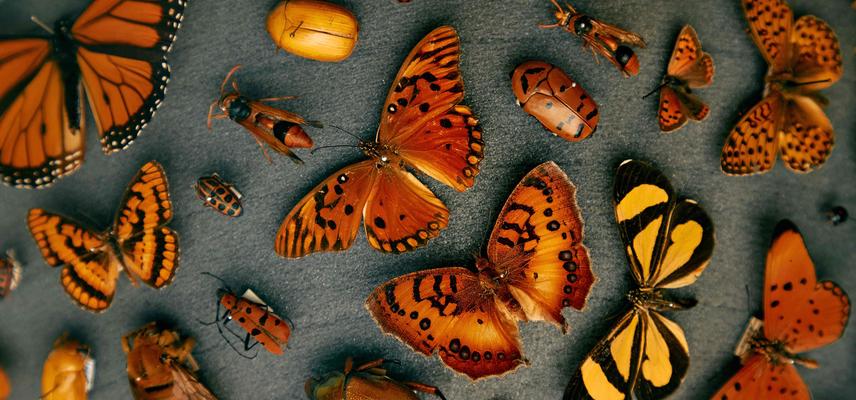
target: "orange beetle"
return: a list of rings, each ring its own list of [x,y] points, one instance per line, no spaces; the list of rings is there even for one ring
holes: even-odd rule
[[[8,250],[5,256],[0,256],[0,300],[1,300],[10,294],[9,293],[17,287],[20,281],[21,275],[21,267],[14,257],[14,251]]]
[[[179,334],[175,331],[163,328],[156,322],[152,322],[138,330],[130,333],[122,338],[122,347],[127,356],[127,373],[133,395],[136,400],[160,400],[164,399],[181,400],[216,400],[215,396],[198,380],[194,373],[199,367],[190,353],[196,342],[191,338],[181,339]]]
[[[608,24],[576,11],[569,3],[565,3],[567,10],[563,9],[555,0],[550,0],[557,8],[554,14],[557,20],[556,24],[540,25],[541,28],[554,28],[558,27],[583,39],[585,47],[591,48],[593,52],[600,54],[611,62],[627,77],[638,75],[639,65],[638,57],[628,45],[644,48],[646,44],[641,36]]]
[[[219,299],[214,321],[203,325],[216,325],[222,337],[233,349],[241,355],[248,358],[254,358],[255,354],[249,357],[244,354],[259,344],[272,354],[283,355],[283,347],[287,345],[293,327],[291,321],[280,317],[251,290],[247,290],[240,298],[230,289],[226,286],[222,279],[212,274],[206,272],[202,273],[211,276],[223,282],[225,286],[217,291]],[[234,336],[241,338],[242,334],[236,333],[230,329],[228,323],[235,320],[246,333],[243,337],[243,352],[236,347],[224,333],[224,329]],[[226,311],[221,315],[221,307]]]
[[[41,400],[87,400],[87,393],[91,389],[94,376],[94,359],[90,357],[90,351],[88,346],[82,344],[75,340],[70,338],[67,334],[63,334],[55,343],[53,349],[47,358],[44,364],[41,387],[42,393]]]
[[[320,379],[309,378],[305,385],[305,392],[311,400],[330,400],[353,399],[378,400],[421,400],[414,392],[420,392],[434,395],[441,399],[446,400],[438,388],[425,384],[413,382],[397,382],[386,375],[386,371],[382,366],[385,359],[378,359],[361,365],[354,368],[353,359],[349,356],[345,362],[344,372],[332,372]]]
[[[289,96],[260,99],[250,99],[241,95],[236,81],[232,81],[233,92],[225,93],[226,86],[232,76],[242,66],[236,65],[227,75],[221,85],[219,99],[211,104],[208,115],[208,128],[211,129],[213,119],[232,119],[250,132],[256,140],[266,158],[271,161],[263,144],[267,144],[272,149],[288,156],[297,163],[303,163],[289,148],[309,148],[313,147],[313,141],[300,125],[308,125],[321,128],[322,124],[316,121],[308,121],[296,114],[269,106],[263,103],[295,99],[295,96]],[[222,113],[214,115],[215,107],[219,107]]]
[[[203,201],[203,205],[215,210],[224,215],[231,217],[237,217],[241,215],[243,208],[240,200],[243,196],[233,185],[226,182],[215,172],[211,175],[198,178],[197,182],[193,187],[199,199]]]
[[[278,47],[298,56],[325,62],[337,62],[348,58],[356,45],[359,29],[358,21],[349,10],[341,6],[323,0],[288,0],[281,2],[270,11],[266,23],[267,31]]]
[[[542,61],[528,61],[518,66],[512,74],[512,88],[518,103],[525,111],[539,120],[546,129],[566,140],[574,142],[585,139],[596,131],[599,118],[598,106],[582,87],[574,81],[559,68]]]
[[[6,400],[10,396],[11,390],[11,385],[9,380],[2,368],[0,368],[0,400]]]

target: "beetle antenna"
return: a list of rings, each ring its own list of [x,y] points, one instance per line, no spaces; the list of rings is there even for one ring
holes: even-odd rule
[[[199,274],[206,275],[207,275],[216,279],[220,281],[226,289],[232,292],[232,291],[224,280],[218,276],[212,273],[205,271],[203,272],[202,272]]]
[[[38,18],[35,16],[31,16],[30,20],[46,31],[52,35],[55,34],[54,30]]]
[[[650,92],[641,98],[644,99],[648,97],[659,90],[665,86],[666,86],[666,83],[662,83]]]

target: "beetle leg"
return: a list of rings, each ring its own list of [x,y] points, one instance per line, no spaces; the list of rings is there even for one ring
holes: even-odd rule
[[[282,101],[293,100],[298,98],[298,96],[282,96],[280,97],[264,98],[256,100],[256,101],[261,102],[271,102]]]
[[[344,370],[344,374],[347,375],[352,371],[353,367],[353,358],[349,356],[349,357],[346,358],[345,363]]]
[[[436,395],[438,397],[443,400],[447,400],[437,387],[432,386],[416,382],[401,382],[406,386],[412,390],[424,393]]]
[[[365,363],[361,365],[356,368],[356,371],[361,372],[359,371],[364,371],[368,369],[380,367],[385,361],[383,358],[381,358]]]
[[[220,303],[219,301],[216,302],[215,319],[213,322],[205,322],[201,320],[197,319],[197,322],[203,325],[208,326],[215,324],[216,324],[222,320],[228,320],[226,317],[228,316],[229,310],[226,310],[226,312],[221,319],[220,314]]]

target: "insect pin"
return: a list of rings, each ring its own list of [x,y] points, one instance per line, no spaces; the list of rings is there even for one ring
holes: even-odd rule
[[[600,54],[611,62],[627,77],[638,75],[639,65],[638,57],[629,46],[644,48],[646,44],[641,36],[636,34],[605,23],[589,16],[578,12],[569,3],[565,2],[566,10],[561,7],[556,0],[550,0],[557,9],[554,13],[557,20],[556,24],[543,24],[538,26],[542,28],[560,28],[583,39],[585,47],[590,48],[594,54]]]
[[[248,356],[248,352],[260,344],[268,351],[275,355],[283,355],[283,349],[287,344],[293,328],[291,321],[275,314],[272,309],[251,290],[247,289],[241,297],[237,296],[234,291],[228,288],[222,279],[210,273],[204,272],[202,273],[219,280],[223,283],[223,287],[218,290],[218,299],[214,322],[200,322],[205,325],[215,325],[223,339],[241,356],[252,359],[257,355],[258,351]],[[233,320],[246,332],[237,332],[231,329]],[[226,333],[239,339],[242,343],[241,349],[228,337]],[[221,308],[226,310],[221,313]]]
[[[41,400],[87,400],[87,393],[92,389],[95,369],[95,360],[91,357],[89,347],[71,338],[64,333],[55,343],[53,348],[44,363],[41,387],[42,392]]]
[[[849,215],[847,209],[842,206],[835,206],[825,212],[825,215],[827,219],[833,226],[837,226],[847,221]]]
[[[21,268],[20,263],[14,258],[14,251],[10,249],[6,252],[5,256],[0,256],[0,300],[4,299],[12,291],[19,285],[21,277]]]
[[[181,338],[178,332],[162,327],[158,322],[151,322],[143,327],[122,337],[122,348],[127,356],[127,373],[133,396],[137,400],[181,399],[206,400],[216,400],[215,396],[196,378],[195,373],[199,368],[191,353],[196,341],[190,337]]]
[[[385,360],[381,358],[355,367],[352,358],[348,357],[345,362],[344,372],[330,372],[321,379],[309,378],[305,385],[306,393],[311,400],[329,400],[350,399],[354,398],[372,400],[421,400],[414,392],[420,392],[434,395],[440,399],[446,400],[440,390],[436,387],[416,382],[399,382],[387,376],[386,371],[383,367]]]
[[[267,105],[266,103],[295,99],[297,96],[287,96],[258,99],[251,99],[241,95],[236,81],[232,79],[231,84],[234,91],[226,93],[225,89],[231,78],[241,66],[237,65],[231,69],[221,85],[219,99],[211,104],[208,115],[208,128],[211,129],[213,119],[231,119],[236,122],[250,132],[260,147],[266,159],[272,162],[264,145],[291,158],[296,163],[302,163],[301,159],[291,151],[291,148],[310,148],[314,145],[310,136],[303,130],[302,125],[307,125],[319,128],[324,126],[318,121],[308,121],[299,115]],[[221,114],[214,114],[215,108],[220,108]]]
[[[233,217],[237,217],[242,214],[243,208],[240,200],[243,196],[232,184],[225,182],[217,173],[213,173],[209,176],[204,176],[199,178],[193,187],[198,198],[203,201],[203,205],[211,208],[226,216]]]

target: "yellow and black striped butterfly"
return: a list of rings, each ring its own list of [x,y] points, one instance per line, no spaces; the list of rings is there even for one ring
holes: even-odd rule
[[[63,266],[61,273],[61,284],[75,303],[88,311],[97,312],[105,311],[112,302],[120,269],[124,270],[136,287],[138,279],[151,287],[159,289],[169,285],[174,278],[179,259],[178,234],[166,225],[172,219],[173,213],[166,176],[159,162],[151,161],[142,166],[127,188],[111,229],[103,234],[86,229],[71,219],[38,208],[30,209],[28,217],[28,226],[47,264],[53,267]]]
[[[662,173],[646,163],[628,159],[618,168],[613,197],[616,217],[632,274],[638,286],[626,295],[632,306],[605,338],[600,341],[588,355],[570,381],[564,395],[564,399],[661,399],[674,392],[685,376],[689,363],[688,346],[682,329],[674,322],[661,315],[662,311],[686,309],[695,305],[695,300],[682,300],[670,298],[664,290],[686,286],[694,282],[709,263],[715,242],[713,225],[707,214],[693,199],[677,199],[671,184]]]

